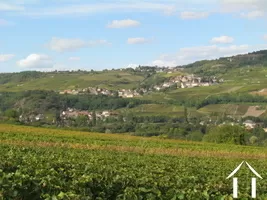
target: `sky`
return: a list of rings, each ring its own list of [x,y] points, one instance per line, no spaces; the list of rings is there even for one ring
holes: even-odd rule
[[[47,71],[60,70],[75,70],[79,69],[88,70],[99,70],[117,68],[135,67],[141,65],[174,66],[188,64],[198,60],[211,59],[245,53],[258,50],[267,49],[267,0],[261,0],[125,0],[0,0],[0,72],[13,72],[31,70]]]

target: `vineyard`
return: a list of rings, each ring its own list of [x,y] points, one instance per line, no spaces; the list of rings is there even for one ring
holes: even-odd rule
[[[221,145],[162,139],[158,138],[144,138],[126,135],[102,134],[30,127],[7,125],[0,125],[0,200],[36,200],[40,199],[55,200],[87,200],[91,199],[126,200],[141,200],[149,199],[153,200],[204,199],[217,200],[226,199],[232,199],[232,179],[225,179],[244,159],[264,178],[257,181],[257,199],[267,199],[267,165],[266,161],[267,149],[256,147]],[[250,180],[253,175],[244,165],[236,175],[239,180],[239,199],[250,199]]]

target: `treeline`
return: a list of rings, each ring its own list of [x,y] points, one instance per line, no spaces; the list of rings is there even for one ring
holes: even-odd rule
[[[250,66],[266,66],[267,64],[267,51],[265,50],[261,50],[263,51],[259,51],[246,54],[229,57],[222,57],[218,59],[214,60],[205,60],[199,61],[183,66],[186,70],[185,71],[203,76],[219,76],[226,73],[228,69],[245,67]],[[215,67],[218,66],[220,67]]]
[[[80,110],[104,110],[102,109],[114,110],[120,108],[132,108],[139,105],[143,104],[156,103],[161,103],[156,101],[148,100],[143,100],[131,98],[124,98],[101,95],[61,95],[55,92],[51,91],[25,91],[14,93],[6,92],[0,93],[0,111],[4,111],[8,109],[15,108],[19,108],[27,110],[35,110],[41,112],[52,110],[64,110],[68,108],[68,107],[73,108]],[[261,96],[242,93],[238,94],[230,94],[212,95],[205,99],[193,98],[192,99],[180,100],[178,99],[167,102],[173,104],[180,105],[188,107],[193,107],[200,108],[212,104],[242,103],[267,103],[267,99]]]
[[[67,121],[59,119],[57,127],[66,127],[71,128],[78,129],[91,132],[110,133],[129,133],[133,135],[149,137],[154,136],[159,136],[169,138],[190,140],[201,141],[203,137],[206,132],[206,126],[203,126],[198,123],[188,123],[184,117],[174,118],[166,116],[138,116],[130,114],[127,114],[124,116],[121,115],[117,117],[109,117],[104,120],[89,121],[86,117],[82,116],[75,118],[70,119]]]
[[[55,92],[51,91],[24,91],[26,92],[10,93],[5,92],[0,94],[0,110],[3,112],[9,109],[21,109],[24,111],[35,111],[39,113],[46,112],[52,110],[64,110],[68,108],[68,107],[73,108],[80,110],[101,110],[105,109],[112,110],[126,107],[131,108],[141,104],[147,104],[153,102],[148,100],[130,99],[126,99],[118,97],[114,97],[102,95],[61,95]]]
[[[41,78],[46,76],[46,73],[39,72],[35,71],[23,71],[25,72],[13,73],[0,73],[0,84],[5,84],[9,82],[16,83],[18,83],[30,80]]]
[[[247,103],[245,102],[252,103],[267,103],[267,99],[262,96],[246,94],[244,93],[238,94],[234,94],[230,93],[232,94],[214,95],[210,96],[207,98],[201,101],[196,101],[194,106],[198,108],[199,108],[212,104],[219,104],[236,103]]]
[[[267,99],[262,96],[256,95],[252,95],[244,93],[236,93],[238,94],[230,93],[225,93],[227,94],[213,95],[212,95],[204,99],[202,98],[195,98],[185,99],[179,100],[179,99],[167,101],[171,104],[179,105],[189,107],[195,107],[198,109],[205,106],[213,104],[219,104],[238,103],[267,103]]]

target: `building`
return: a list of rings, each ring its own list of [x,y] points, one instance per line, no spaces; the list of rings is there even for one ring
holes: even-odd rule
[[[248,129],[254,129],[256,127],[256,123],[251,120],[245,120],[247,121],[243,122],[243,125]]]

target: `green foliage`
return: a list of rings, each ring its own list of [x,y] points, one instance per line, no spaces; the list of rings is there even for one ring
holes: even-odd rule
[[[81,89],[89,87],[99,87],[109,89],[122,89],[120,88],[130,89],[139,85],[139,83],[145,79],[145,75],[141,73],[135,75],[134,71],[127,69],[121,70],[106,70],[101,72],[93,71],[89,72],[80,70],[76,71],[46,72],[34,72],[6,73],[0,74],[0,91],[10,91],[35,90],[55,90],[55,91],[78,88]]]
[[[9,109],[7,110],[6,110],[4,114],[6,117],[15,119],[19,117],[19,113],[15,110],[13,109]]]
[[[255,136],[251,136],[249,139],[250,144],[255,145],[258,141],[258,137]]]
[[[43,77],[47,76],[46,75],[45,73],[34,71],[23,71],[25,72],[15,73],[1,73],[0,76],[0,85],[3,84],[5,84],[11,82],[16,83],[20,83],[22,82],[34,80]]]
[[[0,136],[0,199],[19,199],[23,200],[32,199],[56,199],[60,200],[69,199],[155,199],[163,200],[173,199],[232,199],[232,181],[225,179],[233,169],[244,159],[250,163],[262,176],[266,176],[266,166],[262,156],[267,150],[263,148],[246,148],[234,145],[222,145],[152,139],[104,134],[84,133],[78,132],[5,125],[0,125]],[[245,182],[240,181],[239,188],[239,199],[250,199],[250,191]],[[257,186],[257,198],[266,200],[266,180],[262,179]],[[248,171],[241,171],[238,175],[239,180],[248,179]]]
[[[200,132],[202,131],[194,131],[192,132],[187,135],[187,139],[193,141],[202,141],[204,135],[202,135],[204,134]]]
[[[83,110],[112,109],[116,109],[129,106],[134,107],[141,104],[146,103],[150,103],[152,102],[147,100],[131,99],[125,99],[121,98],[102,95],[61,95],[56,93],[52,91],[24,91],[26,92],[12,93],[2,93],[0,96],[1,105],[0,103],[0,110],[4,111],[11,108],[15,107],[15,105],[22,109],[24,111],[28,110],[33,113],[42,113],[46,112],[50,110],[62,110],[68,108],[68,107]]]
[[[158,85],[162,83],[166,80],[167,80],[167,78],[159,75],[157,74],[153,75],[155,76],[150,76],[145,79],[141,84],[140,87],[148,89],[152,87],[153,86]]]
[[[203,141],[207,142],[222,143],[232,144],[245,145],[246,143],[245,138],[248,133],[245,130],[245,129],[239,126],[224,125],[219,127],[214,127],[209,130],[207,134],[203,137]]]

